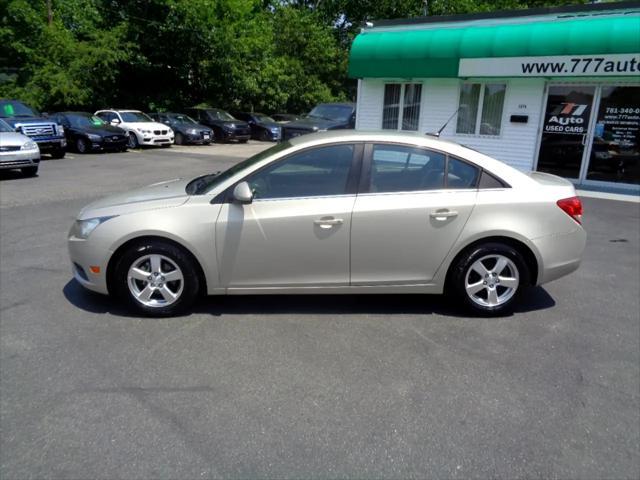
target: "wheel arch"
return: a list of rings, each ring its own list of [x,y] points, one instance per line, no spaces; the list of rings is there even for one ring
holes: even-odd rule
[[[110,294],[114,292],[113,284],[115,272],[115,267],[118,261],[127,250],[136,244],[152,241],[157,241],[170,244],[184,251],[191,259],[196,267],[196,271],[200,284],[200,290],[199,294],[207,294],[207,279],[201,264],[197,257],[189,249],[179,242],[170,238],[158,235],[142,235],[129,239],[118,246],[109,259],[107,266],[106,277],[107,289]]]
[[[476,239],[466,244],[460,248],[448,265],[445,279],[444,290],[447,291],[451,280],[452,271],[457,264],[461,257],[480,245],[487,243],[503,243],[517,250],[523,257],[526,263],[530,273],[530,284],[536,286],[541,268],[539,258],[531,247],[521,240],[510,236],[502,235],[493,235]]]

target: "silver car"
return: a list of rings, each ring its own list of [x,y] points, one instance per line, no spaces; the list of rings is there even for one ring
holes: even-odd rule
[[[0,120],[0,169],[20,169],[24,176],[35,176],[38,171],[40,159],[40,153],[38,145],[28,137],[20,133],[15,132],[6,122]]]
[[[224,171],[195,178],[171,180],[96,201],[81,211],[69,234],[68,244],[75,279],[88,289],[118,297],[140,313],[152,315],[172,315],[186,310],[199,294],[227,294],[450,293],[472,313],[493,315],[507,313],[527,286],[547,283],[578,269],[587,236],[581,225],[582,206],[571,183],[550,174],[521,172],[487,156],[454,143],[416,134],[380,132],[343,131],[314,134],[283,142]]]

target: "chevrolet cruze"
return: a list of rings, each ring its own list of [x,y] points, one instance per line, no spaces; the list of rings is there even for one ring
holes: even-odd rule
[[[487,156],[454,143],[416,134],[380,132],[343,131],[307,135],[275,146],[224,171],[194,178],[171,180],[96,201],[82,209],[69,233],[68,244],[75,279],[84,287],[119,299],[141,314],[161,316],[184,312],[200,294],[221,295],[228,294],[449,293],[474,314],[499,315],[511,310],[528,286],[543,284],[568,274],[578,268],[587,237],[581,225],[582,207],[571,182],[549,174],[521,172]]]

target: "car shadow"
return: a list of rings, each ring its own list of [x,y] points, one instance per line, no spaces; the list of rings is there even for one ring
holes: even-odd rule
[[[398,315],[410,314],[419,315],[434,314],[452,317],[467,318],[468,314],[444,295],[401,294],[377,295],[349,294],[351,295],[272,295],[210,296],[200,299],[186,315],[197,314],[207,314],[215,316],[257,314],[267,315],[282,314],[332,315],[341,314],[369,314]],[[63,288],[64,297],[76,307],[87,312],[98,314],[108,314],[125,317],[136,317],[116,300],[108,296],[98,294],[84,289],[75,279],[71,279]],[[527,291],[514,310],[514,314],[550,309],[557,304],[543,287],[534,287]]]
[[[8,169],[0,170],[0,181],[13,180],[27,180],[36,178],[40,175],[29,176],[25,176],[19,169],[13,170]]]

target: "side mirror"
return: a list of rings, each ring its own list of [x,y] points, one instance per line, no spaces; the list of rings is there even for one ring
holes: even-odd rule
[[[245,181],[240,183],[234,188],[233,195],[234,200],[242,204],[250,204],[253,199],[253,193],[250,188],[249,184]]]
[[[110,123],[112,123],[110,124],[116,126],[121,123],[120,120],[116,119],[112,119]]]

